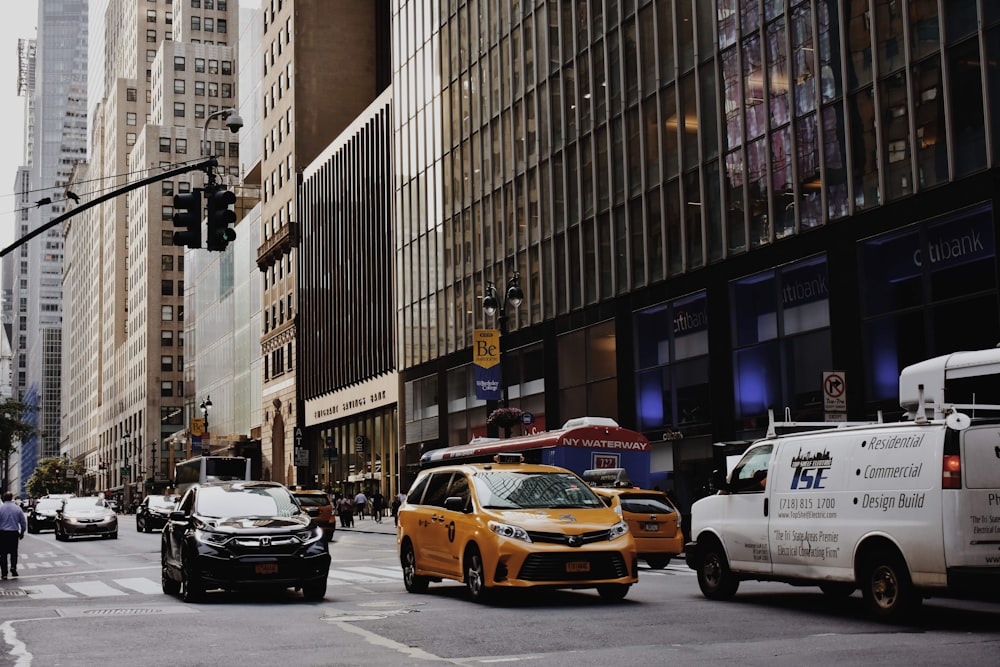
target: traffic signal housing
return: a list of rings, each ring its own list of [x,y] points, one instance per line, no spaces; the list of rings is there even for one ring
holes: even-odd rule
[[[236,239],[236,231],[231,227],[236,221],[236,213],[228,207],[235,204],[236,198],[235,193],[219,185],[214,185],[206,189],[207,211],[207,249],[211,251],[224,251],[230,243]]]
[[[197,249],[201,247],[202,239],[201,223],[202,219],[202,195],[201,190],[195,190],[187,193],[175,194],[173,199],[174,203],[173,225],[179,227],[184,227],[186,231],[175,231],[173,235],[173,242],[175,246],[186,246],[190,248]]]

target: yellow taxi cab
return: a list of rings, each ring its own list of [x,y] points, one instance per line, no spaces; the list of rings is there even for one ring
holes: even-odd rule
[[[407,592],[424,593],[430,582],[448,579],[464,583],[472,600],[484,600],[497,590],[539,587],[581,589],[594,587],[603,598],[621,600],[637,580],[637,548],[625,522],[610,508],[575,474],[560,467],[523,464],[520,457],[499,456],[496,463],[458,464],[424,470],[416,478],[398,514],[397,546]]]
[[[664,492],[653,490],[647,490],[630,487],[609,487],[591,486],[595,493],[606,499],[607,504],[622,516],[627,524],[635,540],[639,558],[644,560],[651,569],[664,569],[669,563],[671,558],[683,553],[684,539],[683,533],[679,525],[680,515]]]

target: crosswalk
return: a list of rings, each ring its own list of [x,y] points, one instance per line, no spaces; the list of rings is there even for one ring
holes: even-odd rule
[[[161,595],[162,591],[159,579],[132,576],[102,580],[90,578],[85,580],[54,583],[35,583],[32,577],[10,580],[4,588],[18,588],[26,598],[34,600],[50,600],[90,598],[110,598],[134,595]],[[391,583],[402,584],[402,575],[400,569],[391,567],[354,566],[331,569],[328,575],[328,586]],[[681,562],[673,563],[661,570],[641,569],[640,577],[669,575],[694,576],[694,572]]]

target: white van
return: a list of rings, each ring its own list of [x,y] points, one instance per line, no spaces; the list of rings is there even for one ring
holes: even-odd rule
[[[710,599],[732,598],[741,580],[776,580],[798,585],[817,585],[828,595],[847,596],[859,587],[875,616],[899,618],[916,609],[923,597],[993,593],[989,599],[1000,600],[1000,429],[1000,405],[945,403],[945,395],[965,395],[970,387],[980,388],[979,397],[987,397],[989,374],[995,393],[1000,393],[1000,350],[944,356],[906,369],[901,376],[901,397],[910,421],[846,426],[779,435],[775,428],[749,448],[728,477],[718,480],[720,493],[697,501],[692,508],[692,541],[685,546],[687,564],[697,572],[701,592]]]

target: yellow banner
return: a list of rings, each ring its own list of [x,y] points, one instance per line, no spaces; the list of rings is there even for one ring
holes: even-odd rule
[[[202,436],[205,431],[205,423],[204,418],[192,418],[190,428],[191,434],[195,436]]]
[[[476,329],[474,333],[473,348],[474,346],[474,365],[483,368],[490,368],[500,363],[500,335],[499,330],[493,329]]]

